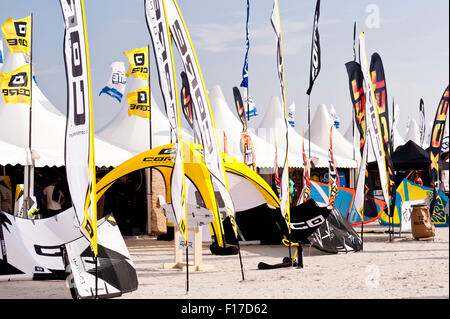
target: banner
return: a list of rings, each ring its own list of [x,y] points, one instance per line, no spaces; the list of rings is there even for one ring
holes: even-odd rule
[[[185,117],[186,120],[192,129],[194,128],[194,116],[192,104],[192,98],[190,92],[189,84],[186,73],[184,71],[180,73],[182,80],[181,98],[183,113]]]
[[[356,191],[355,193],[354,206],[355,210],[359,213],[360,216],[364,216],[364,209],[366,201],[366,194],[365,189],[366,175],[368,148],[369,144],[368,142],[363,144],[363,150],[361,156],[361,161],[357,177]],[[368,135],[368,129],[366,126],[364,135]]]
[[[2,71],[4,60],[3,45],[3,40],[0,40],[0,72]]]
[[[248,111],[246,111],[246,115],[249,119],[251,118],[259,115],[255,104],[251,96],[249,94],[248,98],[245,93],[243,98],[244,102],[248,107]]]
[[[348,75],[349,81],[350,95],[353,107],[356,125],[359,132],[360,138],[360,153],[362,154],[364,146],[365,136],[365,105],[364,82],[363,84],[364,78],[361,69],[360,65],[355,61],[351,61],[345,64]]]
[[[256,156],[254,146],[250,135],[246,132],[241,132],[240,145],[241,153],[243,154],[244,160],[244,164],[253,169],[254,171],[256,168]]]
[[[329,198],[328,205],[332,206],[333,205],[338,193],[340,185],[339,178],[334,161],[332,146],[332,136],[333,126],[331,126],[330,129],[330,137],[329,158]]]
[[[90,241],[95,256],[97,256],[97,214],[96,191],[96,173],[94,147],[94,135],[89,62],[88,47],[84,16],[84,9],[81,0],[60,0],[63,13],[65,26],[64,43],[64,50],[68,97],[66,133],[65,142],[65,160],[67,180],[75,213],[76,220],[80,226],[80,232]]]
[[[246,132],[247,130],[247,122],[244,106],[240,92],[238,88],[237,87],[233,87],[233,94],[236,108],[239,118],[240,119],[243,126],[243,130],[241,131]]]
[[[419,109],[420,121],[419,125],[420,135],[420,145],[422,148],[423,144],[425,135],[425,117],[424,102],[422,98],[420,100]]]
[[[333,125],[334,125],[336,129],[339,129],[341,121],[340,120],[333,105],[331,103],[330,110],[330,117],[331,117],[333,121]]]
[[[304,144],[304,140],[305,140],[304,136],[304,132],[303,130],[302,137],[302,148],[303,162],[304,168],[303,181],[303,185],[302,194],[297,205],[307,201],[310,197],[311,191],[312,189],[310,177],[310,173],[309,162],[306,156],[306,154]]]
[[[32,20],[31,15],[25,18],[17,20],[13,20],[12,18],[8,18],[4,23],[2,27],[3,34],[10,52],[11,53],[26,53],[31,57],[31,28]]]
[[[381,132],[381,134],[383,141],[386,169],[387,167],[389,191],[388,192],[390,196],[395,196],[395,172],[391,157],[391,144],[390,133],[388,100],[386,84],[386,79],[384,69],[381,58],[378,53],[374,53],[371,58],[370,68],[372,84],[374,91],[377,109],[378,110]],[[395,203],[393,199],[391,203]]]
[[[125,63],[116,61],[110,65],[111,70],[111,74],[108,81],[107,85],[100,91],[99,95],[104,93],[110,96],[115,99],[119,102],[121,102],[125,89],[126,84]]]
[[[275,151],[274,162],[273,173],[275,181],[275,185],[277,190],[277,194],[279,198],[280,192],[281,182],[278,175],[278,149],[277,145],[276,134],[274,134],[274,143]]]
[[[149,47],[144,47],[142,48],[135,49],[128,51],[123,52],[127,58],[129,62],[129,67],[126,76],[132,76],[138,79],[149,81]]]
[[[320,41],[318,27],[318,22],[320,14],[320,0],[317,0],[314,18],[313,28],[312,45],[311,52],[310,75],[310,80],[309,87],[307,91],[307,95],[310,95],[314,82],[318,75],[320,71],[321,65],[321,56]]]
[[[210,104],[205,85],[196,54],[193,47],[192,42],[178,6],[175,0],[166,0],[164,4],[166,11],[166,16],[171,33],[177,49],[180,55],[188,80],[193,98],[193,107],[196,121],[198,125],[203,146],[203,152],[205,164],[211,175],[213,185],[215,189],[220,195],[223,201],[223,209],[229,218],[237,239],[237,230],[234,217],[234,205],[229,191],[227,179],[224,169],[223,162],[220,150],[220,146],[214,122]],[[223,246],[220,241],[218,246]],[[216,220],[221,217],[215,216]]]
[[[291,126],[295,128],[295,102],[294,100],[290,106],[289,105],[288,112],[288,122]]]
[[[151,108],[150,99],[149,88],[148,86],[144,86],[135,91],[133,91],[127,94],[127,99],[129,106],[128,112],[128,116],[136,115],[143,118],[147,118],[147,119],[151,117],[151,111],[150,113]]]
[[[244,64],[242,72],[242,81],[239,87],[243,87],[248,88],[248,63],[249,43],[249,27],[248,29],[249,23],[249,0],[247,0],[247,10],[246,29],[246,51]]]
[[[449,86],[448,86],[443,94],[436,112],[434,123],[431,131],[430,150],[430,158],[431,162],[429,171],[433,187],[433,199],[430,205],[430,211],[433,215],[433,210],[436,202],[436,198],[439,187],[439,161],[441,150],[441,146],[444,133],[445,123],[447,118],[449,103]]]
[[[10,104],[23,103],[31,106],[31,83],[30,68],[30,64],[26,64],[11,72],[0,73],[1,80],[0,85],[3,96],[6,104]]]
[[[171,37],[165,13],[164,4],[162,0],[146,0],[145,5],[146,19],[149,32],[151,36],[158,69],[160,87],[163,95],[167,113],[172,130],[176,133],[176,146],[177,150],[174,162],[174,168],[171,178],[171,202],[177,225],[186,243],[188,242],[185,178],[182,145],[180,107],[177,97],[177,89],[173,59],[173,54],[171,41]],[[191,107],[190,98],[190,93],[185,94],[189,87],[186,88],[183,81],[182,99],[183,109]]]
[[[377,163],[380,177],[380,181],[384,199],[387,205],[388,211],[390,211],[389,204],[389,177],[385,161],[385,155],[383,143],[383,138],[381,134],[381,128],[374,90],[372,85],[368,62],[366,54],[365,45],[364,32],[361,33],[359,37],[360,45],[360,54],[361,68],[364,78],[364,86],[366,94],[366,100],[365,117],[367,120],[368,134]]]
[[[288,225],[290,233],[290,200],[289,177],[288,152],[288,125],[286,105],[285,88],[284,63],[283,54],[282,39],[278,0],[274,0],[274,3],[271,18],[272,26],[274,30],[277,43],[277,69],[280,82],[280,86],[283,103],[283,110],[286,132],[286,142],[285,157],[281,179],[281,190],[280,209]]]

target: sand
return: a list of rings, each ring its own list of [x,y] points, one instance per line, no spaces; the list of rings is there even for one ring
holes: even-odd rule
[[[389,299],[412,298],[426,299],[430,298],[449,299],[449,228],[436,228],[437,233],[433,241],[418,241],[411,238],[411,233],[404,233],[400,238],[397,234],[391,242],[387,234],[364,234],[364,250],[356,253],[327,254],[312,248],[304,248],[304,269],[286,268],[270,270],[260,270],[256,268],[260,261],[271,264],[280,263],[283,257],[288,256],[288,248],[281,245],[241,245],[245,281],[242,274],[238,255],[228,256],[217,256],[210,253],[207,245],[203,246],[203,263],[212,267],[210,271],[189,272],[189,293],[186,294],[186,273],[178,269],[163,270],[162,264],[174,262],[173,242],[158,241],[154,238],[127,238],[126,241],[137,271],[139,284],[138,290],[124,295],[116,299]],[[16,281],[12,282],[0,282],[0,299],[71,299],[70,292],[64,281]]]

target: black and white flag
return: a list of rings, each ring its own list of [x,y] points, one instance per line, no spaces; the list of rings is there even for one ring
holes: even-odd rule
[[[318,75],[320,70],[321,64],[321,58],[320,41],[318,29],[318,23],[320,12],[320,0],[317,0],[315,14],[314,19],[313,30],[312,45],[311,54],[310,77],[310,82],[309,87],[307,91],[307,95],[310,95],[314,82]]]

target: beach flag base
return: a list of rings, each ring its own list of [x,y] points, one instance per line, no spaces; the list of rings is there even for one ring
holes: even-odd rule
[[[193,248],[194,250],[194,263],[188,263],[189,271],[209,271],[215,268],[211,265],[207,265],[203,264],[202,259],[202,226],[198,226],[200,227],[189,228],[189,230],[193,230],[194,234]],[[177,230],[175,230],[174,239],[174,263],[167,263],[163,264],[163,269],[180,269],[185,272],[187,270],[186,263],[182,261],[182,254],[184,249],[180,249],[180,238],[184,244],[184,240],[180,236],[180,232]],[[189,242],[190,246],[193,243]]]

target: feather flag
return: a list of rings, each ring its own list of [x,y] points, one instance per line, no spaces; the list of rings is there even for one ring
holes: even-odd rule
[[[126,82],[125,63],[116,61],[110,65],[111,70],[111,74],[108,81],[107,85],[100,91],[99,95],[104,93],[110,96],[115,99],[119,102],[121,102],[123,95],[125,90]]]
[[[13,53],[25,53],[31,56],[31,27],[32,19],[31,15],[25,18],[17,20],[13,20],[12,18],[8,18],[2,26],[3,34],[10,52]]]
[[[348,75],[349,81],[350,94],[353,107],[356,125],[360,136],[360,153],[362,154],[364,146],[365,138],[365,105],[364,82],[363,84],[364,79],[359,62],[351,61],[345,64]]]
[[[380,56],[378,53],[374,53],[371,58],[370,69],[372,84],[374,91],[377,109],[378,110],[381,133],[383,141],[385,164],[387,169],[388,179],[387,178],[389,196],[395,196],[395,172],[391,157],[391,137],[390,133],[388,100],[386,80],[383,64]],[[391,203],[394,203],[394,198]]]
[[[172,38],[179,53],[190,85],[191,93],[193,97],[193,108],[195,116],[194,122],[197,122],[203,147],[203,152],[205,164],[210,173],[213,186],[222,198],[224,205],[224,210],[229,218],[236,237],[237,239],[237,227],[235,223],[235,213],[234,204],[230,195],[228,181],[225,172],[222,157],[220,150],[219,138],[216,129],[206,88],[195,51],[188,31],[176,0],[165,0],[164,5],[167,19]],[[221,227],[221,219],[217,210],[214,217]],[[218,237],[218,246],[223,247],[225,246]]]
[[[279,193],[280,190],[281,184],[281,182],[278,175],[278,149],[277,144],[276,135],[274,135],[274,141],[275,151],[274,162],[273,173],[276,187]]]
[[[243,87],[248,88],[248,56],[250,43],[249,40],[249,12],[250,14],[249,5],[249,0],[247,0],[247,10],[246,29],[246,51],[244,64],[242,72],[242,81],[239,87]]]
[[[244,160],[244,164],[253,169],[254,171],[256,168],[256,158],[255,151],[251,137],[247,132],[241,132],[240,145],[241,152],[243,155]]]
[[[444,92],[437,109],[435,118],[433,126],[431,131],[430,150],[430,158],[431,162],[429,171],[433,187],[433,197],[432,201],[430,205],[430,211],[432,215],[436,203],[436,199],[439,188],[439,161],[441,150],[441,146],[444,133],[444,130],[448,112],[449,104],[449,85]]]
[[[329,200],[328,205],[332,206],[333,205],[338,193],[340,185],[339,178],[334,161],[332,146],[332,136],[333,126],[331,126],[330,129],[330,137],[329,158]]]
[[[368,133],[367,137],[369,137],[378,166],[382,191],[384,199],[387,205],[388,212],[390,211],[389,204],[389,177],[385,161],[385,155],[383,142],[383,138],[381,134],[381,130],[380,121],[378,113],[377,103],[371,79],[368,62],[366,54],[364,32],[361,32],[359,37],[360,45],[360,52],[361,70],[364,77],[364,86],[366,94],[366,105],[365,112],[366,124],[368,128]]]
[[[236,108],[239,118],[241,121],[243,128],[243,132],[246,132],[247,130],[247,119],[246,119],[244,107],[241,95],[239,90],[237,87],[233,87],[233,94]]]
[[[3,40],[0,40],[0,72],[2,71],[4,60],[3,45]]]
[[[248,104],[248,111],[246,111],[246,115],[249,119],[251,118],[259,115],[258,112],[257,108],[253,99],[250,95],[248,96],[244,95],[244,102],[247,106]]]
[[[310,95],[313,87],[314,82],[318,75],[320,71],[321,65],[321,56],[320,41],[318,28],[318,24],[320,13],[320,0],[317,0],[314,18],[313,29],[312,44],[311,53],[310,74],[310,78],[309,87],[307,91],[307,95]]]
[[[190,91],[189,84],[185,71],[181,72],[182,84],[181,97],[183,113],[185,117],[185,118],[192,129],[194,128],[194,117],[192,105],[192,99]]]
[[[240,144],[241,154],[242,152],[245,164],[253,169],[257,168],[256,167],[256,163],[255,150],[252,142],[251,137],[247,132],[247,119],[245,115],[244,105],[243,104],[241,95],[239,90],[237,87],[233,87],[233,94],[235,102],[237,112],[242,124],[243,128],[241,133]]]
[[[303,130],[302,141],[302,147],[303,163],[304,167],[303,182],[303,188],[301,198],[300,196],[298,205],[302,203],[307,201],[310,197],[312,187],[310,177],[310,171],[309,162],[306,156],[306,154],[304,144],[304,140],[305,140],[304,136],[304,132]]]
[[[65,160],[67,179],[76,218],[81,232],[89,241],[95,256],[98,256],[97,237],[96,168],[95,164],[93,118],[91,92],[88,47],[84,16],[84,9],[81,1],[68,2],[67,0],[60,0],[63,13],[65,26],[64,49],[68,92],[67,123],[65,145]]]
[[[286,133],[286,149],[284,150],[285,156],[281,180],[281,189],[280,210],[288,225],[290,233],[290,200],[289,177],[288,150],[288,125],[286,104],[285,87],[284,61],[283,56],[281,25],[278,0],[274,0],[273,8],[271,18],[272,27],[273,27],[277,44],[277,69],[280,82],[280,86],[283,103],[283,110]]]
[[[423,145],[425,134],[425,117],[424,102],[422,98],[420,100],[419,108],[420,122],[419,126],[420,132],[420,146],[424,146]]]
[[[294,100],[290,106],[289,105],[288,114],[288,119],[289,124],[293,127],[295,127],[295,102]]]

